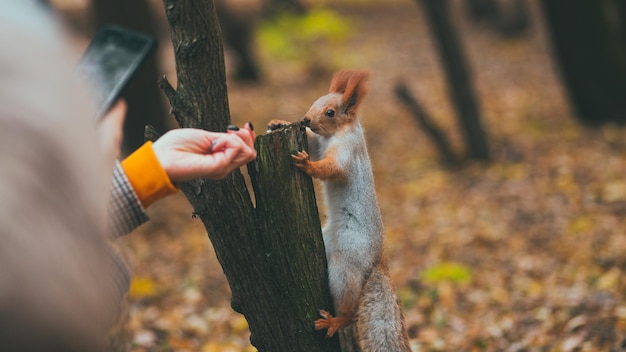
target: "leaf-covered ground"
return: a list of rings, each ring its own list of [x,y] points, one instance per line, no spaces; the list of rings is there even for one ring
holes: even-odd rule
[[[550,55],[550,48],[541,17],[534,7],[533,27],[526,37],[505,40],[491,30],[470,25],[456,7],[454,17],[471,64],[493,158],[489,164],[467,163],[451,170],[442,167],[429,140],[393,96],[394,84],[402,78],[452,139],[457,150],[462,151],[461,140],[434,45],[418,6],[408,0],[333,8],[351,24],[352,33],[342,45],[315,42],[316,60],[335,67],[303,71],[302,66],[261,55],[265,79],[258,87],[229,82],[232,117],[237,125],[252,120],[260,134],[269,118],[300,119],[314,99],[326,92],[333,68],[346,67],[367,68],[373,72],[370,94],[361,110],[375,172],[377,190],[387,230],[387,250],[392,275],[402,300],[415,351],[621,351],[626,344],[626,220],[626,129],[614,126],[591,129],[581,127],[573,116]],[[117,333],[126,349],[135,351],[252,351],[245,318],[229,309],[229,289],[201,222],[191,217],[191,209],[182,195],[176,195],[150,208],[153,220],[120,242],[135,274],[123,320]],[[163,49],[168,76],[173,77],[169,48]]]

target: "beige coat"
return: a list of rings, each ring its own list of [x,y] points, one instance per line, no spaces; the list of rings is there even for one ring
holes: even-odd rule
[[[110,180],[109,165],[105,165],[95,142],[95,125],[89,96],[75,76],[76,57],[71,57],[60,30],[54,24],[50,14],[40,11],[32,0],[0,0],[0,150],[0,345],[5,350],[96,351],[102,348],[108,325],[115,314],[120,298],[119,268],[113,265],[105,237],[107,195]]]

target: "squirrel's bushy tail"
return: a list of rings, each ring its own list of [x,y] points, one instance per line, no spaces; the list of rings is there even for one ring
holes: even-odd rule
[[[357,315],[357,328],[362,352],[378,352],[382,351],[393,352],[411,352],[404,319],[395,290],[388,275],[385,274],[386,269],[381,267],[375,267],[367,280],[363,289],[363,294]]]
[[[357,324],[351,324],[337,331],[340,339],[341,352],[361,352],[362,350],[360,347],[359,339],[357,329]]]

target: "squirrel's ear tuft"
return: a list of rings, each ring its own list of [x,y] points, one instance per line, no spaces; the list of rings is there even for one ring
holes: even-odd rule
[[[338,93],[343,94],[342,102],[344,107],[344,114],[351,110],[355,111],[362,101],[368,90],[367,81],[370,75],[369,71],[355,70],[342,70],[335,73],[332,79],[329,92],[332,93]]]

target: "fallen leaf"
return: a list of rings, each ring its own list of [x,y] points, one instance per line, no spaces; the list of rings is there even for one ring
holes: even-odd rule
[[[156,285],[154,281],[149,277],[133,277],[128,294],[131,299],[138,299],[149,298],[154,296],[158,293]]]

